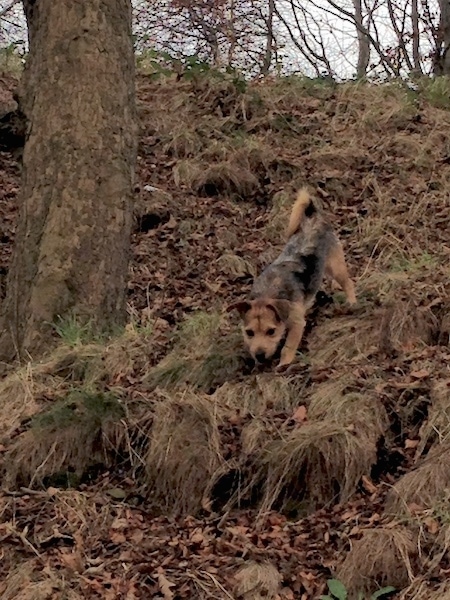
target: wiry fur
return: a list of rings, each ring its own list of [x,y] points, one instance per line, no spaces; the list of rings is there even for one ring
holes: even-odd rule
[[[349,277],[341,245],[329,222],[304,187],[298,192],[296,201],[292,209],[287,229],[288,241],[278,258],[264,269],[253,285],[249,301],[239,302],[230,306],[228,310],[238,309],[244,321],[244,340],[251,354],[259,362],[271,359],[282,344],[280,367],[289,364],[294,358],[303,334],[305,322],[305,313],[312,305],[325,275],[334,280],[343,288],[349,302],[353,304],[356,300],[353,283]]]

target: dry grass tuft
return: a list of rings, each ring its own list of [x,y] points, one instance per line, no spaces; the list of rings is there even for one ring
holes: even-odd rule
[[[356,362],[362,359],[367,358],[376,353],[379,349],[380,326],[378,320],[368,312],[362,312],[358,315],[334,315],[313,329],[308,339],[308,344],[312,365],[317,366],[341,365],[351,362]]]
[[[439,332],[439,323],[435,315],[432,310],[425,307],[421,307],[414,298],[405,299],[391,300],[385,307],[381,319],[381,345],[384,350],[396,350],[409,351],[418,346],[432,345]]]
[[[0,433],[8,439],[20,425],[22,421],[27,420],[47,404],[51,400],[63,397],[71,386],[82,380],[90,380],[92,371],[98,363],[102,351],[101,347],[93,344],[73,348],[63,345],[59,347],[43,361],[35,364],[29,364],[6,377],[0,384]]]
[[[64,598],[68,600],[82,600],[83,596],[72,589],[72,586],[63,577],[59,576],[56,570],[51,570],[48,568],[43,570],[41,565],[37,566],[32,560],[21,565],[7,575],[5,579],[0,585],[0,595],[3,600],[53,600],[56,598]]]
[[[146,372],[154,359],[156,339],[161,333],[157,323],[152,322],[147,327],[139,329],[129,324],[122,335],[107,341],[89,342],[83,343],[75,330],[71,331],[76,342],[70,345],[63,343],[39,363],[29,364],[6,377],[0,384],[0,400],[1,440],[7,449],[2,455],[2,469],[9,486],[16,483],[35,485],[50,481],[64,486],[77,484],[85,470],[96,463],[109,464],[114,456],[122,452],[130,459],[131,465],[141,463],[147,441],[142,433],[151,421],[151,406],[138,395],[122,401],[123,389],[118,387]]]
[[[354,543],[352,548],[337,571],[336,576],[347,588],[351,598],[356,598],[361,591],[371,592],[377,585],[383,587],[389,585],[399,589],[409,584],[414,579],[414,564],[417,548],[411,532],[405,528],[399,529],[378,528],[364,531],[362,538]]]
[[[434,447],[419,466],[401,477],[389,492],[386,502],[386,513],[410,516],[410,508],[431,509],[445,499],[447,491],[450,486],[450,471],[448,467],[450,458],[450,444],[447,442]]]
[[[420,443],[417,449],[417,456],[422,455],[426,449],[432,444],[442,444],[448,441],[450,433],[450,380],[444,379],[433,383],[431,389],[431,405],[428,411],[428,417],[422,426],[420,432]]]
[[[348,377],[318,386],[309,399],[308,421],[289,431],[281,431],[266,442],[255,458],[256,474],[252,483],[259,486],[264,481],[264,494],[261,511],[268,510],[277,502],[284,502],[290,498],[304,498],[311,507],[317,504],[322,505],[337,498],[344,502],[355,491],[362,476],[370,471],[371,466],[376,462],[377,441],[383,433],[387,418],[384,408],[375,402],[371,396],[350,391]]]
[[[147,482],[150,500],[159,508],[170,513],[184,513],[192,514],[199,510],[208,496],[215,475],[222,466],[220,439],[218,424],[217,405],[211,397],[187,391],[174,397],[170,396],[163,397],[155,411],[148,453],[146,457]]]
[[[4,455],[3,466],[6,482],[14,486],[18,484],[32,486],[46,482],[66,486],[76,484],[88,467],[100,463],[109,463],[109,444],[105,444],[104,436],[107,436],[108,428],[112,423],[120,420],[124,413],[123,408],[118,400],[110,394],[94,394],[81,390],[70,392],[65,398],[53,402],[51,406],[34,415],[30,420],[27,429],[15,438]]]
[[[279,597],[278,595],[282,578],[277,569],[271,563],[258,563],[250,561],[242,567],[235,576],[236,581],[235,594],[238,599],[247,600],[262,600],[266,599],[270,600]]]
[[[218,260],[218,264],[222,273],[230,275],[233,278],[237,279],[249,276],[256,277],[257,274],[255,266],[249,261],[242,257],[227,251]]]
[[[243,425],[240,437],[242,448],[242,454],[236,458],[239,463],[245,464],[247,459],[259,454],[262,448],[272,439],[277,439],[280,433],[280,424],[279,419],[274,420],[274,415],[286,415],[288,419],[294,412],[296,407],[303,402],[306,396],[305,382],[296,377],[275,377],[271,374],[256,376],[241,383],[227,383],[220,387],[214,394],[214,398],[226,415],[237,415],[241,418],[249,421]]]
[[[209,392],[242,372],[243,360],[245,356],[240,331],[236,328],[230,333],[226,326],[226,322],[219,313],[199,312],[182,323],[177,333],[173,350],[155,367],[148,374],[144,380],[147,386],[152,389],[158,386],[163,387],[189,386]]]
[[[20,370],[10,375],[0,383],[0,427],[3,438],[9,438],[13,432],[17,429],[22,421],[28,419],[39,410],[40,406],[39,399],[45,398],[45,394],[51,385],[48,380],[44,382],[40,378],[36,378],[31,367]]]
[[[398,596],[398,600],[450,600],[450,585],[447,583],[443,583],[437,588],[424,577],[421,577],[416,579],[413,583],[404,589]]]
[[[168,155],[178,159],[183,159],[195,157],[204,149],[205,141],[198,132],[189,128],[187,123],[183,123],[182,125],[174,126],[164,145],[164,150]]]
[[[186,172],[190,175],[182,181],[194,192],[208,196],[226,195],[229,196],[243,198],[254,195],[260,191],[260,187],[258,179],[253,173],[247,165],[231,161],[223,161],[218,163],[207,166],[204,164],[196,163]]]
[[[267,410],[290,413],[305,398],[305,382],[300,378],[293,376],[279,376],[275,377],[270,373],[247,377],[245,381],[237,383],[227,382],[216,390],[213,397],[222,410],[232,413],[237,410],[242,416],[249,415],[256,417],[264,416]]]
[[[333,365],[340,368],[347,363],[353,364],[372,357],[380,352],[388,354],[409,352],[413,349],[435,344],[442,334],[445,305],[442,299],[444,293],[442,289],[429,285],[428,271],[423,271],[421,266],[415,263],[405,266],[406,271],[382,272],[375,270],[363,275],[357,284],[357,294],[360,305],[349,314],[337,308],[313,329],[308,339],[312,365],[323,366]]]
[[[102,361],[94,374],[96,382],[103,379],[107,380],[113,385],[120,384],[129,377],[137,373],[144,373],[148,370],[148,366],[154,362],[154,351],[155,341],[158,336],[164,332],[159,321],[152,321],[142,328],[138,328],[130,324],[126,328],[123,334],[113,339],[104,347],[102,355]]]

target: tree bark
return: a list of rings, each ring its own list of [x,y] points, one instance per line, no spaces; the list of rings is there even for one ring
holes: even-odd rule
[[[274,38],[274,31],[273,26],[275,7],[275,0],[269,0],[268,5],[268,13],[266,22],[267,24],[266,41],[266,45],[263,63],[260,74],[264,76],[268,74],[272,63],[273,48]]]
[[[437,76],[450,75],[450,0],[439,0],[440,14],[440,18],[439,29],[436,38],[436,45],[434,61],[434,74]]]
[[[134,90],[134,60],[131,33],[131,4],[129,0],[23,0],[28,25],[29,57],[23,78],[22,107],[29,123],[24,150],[21,201],[15,249],[8,277],[6,297],[2,309],[0,355],[3,360],[39,355],[49,344],[55,321],[74,316],[102,331],[124,322],[126,315],[126,286],[132,216],[132,198],[137,136]]]
[[[364,27],[363,23],[362,4],[361,0],[353,0],[355,12],[355,22],[357,26],[358,48],[358,57],[356,73],[357,79],[362,79],[366,77],[370,58],[370,42],[368,36],[363,32]]]
[[[413,62],[414,68],[412,72],[413,76],[418,76],[423,74],[420,57],[420,40],[419,21],[418,0],[412,0],[411,9],[412,35],[412,46]]]

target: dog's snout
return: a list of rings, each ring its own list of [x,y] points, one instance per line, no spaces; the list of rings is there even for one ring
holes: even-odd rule
[[[256,352],[255,357],[256,361],[260,363],[264,362],[266,358],[265,352],[261,351],[257,351],[259,352]]]

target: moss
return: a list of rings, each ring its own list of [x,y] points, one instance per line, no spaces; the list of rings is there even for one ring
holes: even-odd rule
[[[58,400],[47,410],[32,417],[30,424],[35,433],[46,431],[56,431],[76,425],[82,427],[88,427],[90,430],[100,428],[103,422],[110,419],[115,420],[120,419],[124,414],[124,410],[118,399],[111,394],[99,393],[91,393],[84,390],[73,390],[64,399]]]

